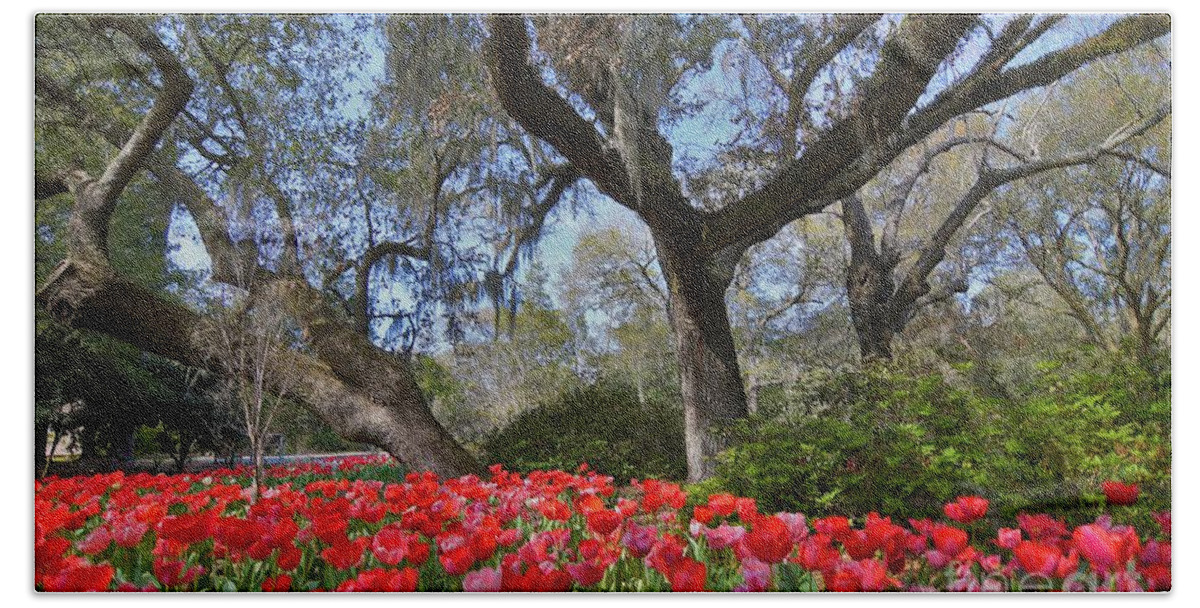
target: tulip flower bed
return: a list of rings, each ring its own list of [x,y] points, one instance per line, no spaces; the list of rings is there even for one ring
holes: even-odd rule
[[[1020,515],[1015,527],[985,528],[986,499],[967,496],[945,506],[945,521],[911,520],[902,524],[872,513],[861,522],[833,516],[809,522],[801,513],[760,514],[753,500],[718,493],[689,508],[680,486],[648,479],[618,490],[612,479],[581,467],[580,472],[540,471],[523,476],[493,467],[490,480],[467,477],[439,481],[434,475],[411,473],[395,484],[356,477],[361,467],[388,465],[378,458],[326,462],[269,470],[271,483],[251,505],[247,471],[239,469],[175,476],[118,473],[35,482],[35,587],[47,591],[703,591],[872,591],[1165,590],[1170,588],[1170,514],[1157,515],[1161,530],[1152,539],[1105,517],[1073,529],[1046,514]]]

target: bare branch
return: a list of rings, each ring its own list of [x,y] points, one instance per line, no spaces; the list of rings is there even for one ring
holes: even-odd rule
[[[1049,53],[1029,63],[999,72],[1003,64],[980,65],[981,73],[967,78],[960,84],[943,91],[927,106],[910,118],[905,139],[914,143],[954,116],[1030,89],[1045,86],[1096,59],[1128,50],[1170,32],[1170,16],[1161,15],[1134,15],[1123,18],[1112,25],[1103,32],[1064,49]],[[1021,44],[1012,46],[1018,52],[1036,40],[1031,36],[1021,36]],[[1031,33],[1040,35],[1048,26],[1044,22]],[[999,58],[1007,64],[1013,55],[1010,51]]]
[[[804,116],[804,97],[823,68],[829,64],[839,53],[849,45],[866,29],[880,18],[880,14],[855,14],[839,16],[838,28],[830,37],[829,41],[807,52],[796,60],[797,64],[791,78],[787,78],[774,63],[760,40],[762,33],[757,18],[743,15],[742,20],[750,34],[749,45],[760,62],[764,65],[776,86],[786,96],[788,103],[785,119],[784,137],[781,156],[785,163],[794,160],[797,151],[796,132]]]
[[[69,173],[62,171],[49,172],[35,170],[34,179],[35,188],[34,189],[35,200],[40,200],[70,192],[68,181]]]
[[[1103,152],[1104,155],[1109,156],[1130,162],[1144,167],[1167,178],[1171,178],[1171,169],[1167,167],[1138,155],[1117,150]]]
[[[928,290],[927,277],[945,256],[945,249],[950,241],[980,202],[999,186],[1040,173],[1054,169],[1094,162],[1108,151],[1120,146],[1134,137],[1142,134],[1166,118],[1171,112],[1170,101],[1159,106],[1155,113],[1139,121],[1134,121],[1122,127],[1109,136],[1103,143],[1090,149],[1053,158],[1032,161],[1001,169],[983,170],[974,184],[963,197],[922,248],[917,261],[909,270],[898,292],[898,297],[912,303]]]

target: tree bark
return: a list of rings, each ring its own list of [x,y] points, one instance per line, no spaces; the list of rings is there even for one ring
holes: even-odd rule
[[[890,253],[882,254],[876,250],[873,228],[862,201],[855,196],[843,201],[842,219],[851,255],[846,271],[846,291],[850,307],[850,314],[859,346],[861,359],[865,362],[888,361],[892,358],[891,343],[896,333],[903,327],[894,301],[895,287],[893,272],[898,258]]]
[[[867,265],[856,266],[852,264],[847,273],[847,291],[851,312],[851,317],[863,362],[889,361],[892,357],[891,344],[896,333],[895,324],[889,300],[891,293],[891,280],[890,273],[884,274],[878,272],[878,268]]]
[[[726,446],[719,427],[749,414],[724,296],[729,283],[706,272],[712,266],[709,260],[699,259],[687,250],[668,246],[656,237],[659,258],[671,295],[669,314],[676,338],[677,353],[685,418],[685,438],[689,481],[696,482],[712,476],[715,471],[716,457]]]

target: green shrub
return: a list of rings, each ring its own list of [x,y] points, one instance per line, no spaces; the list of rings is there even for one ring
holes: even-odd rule
[[[809,375],[790,401],[775,400],[758,415],[729,429],[731,447],[720,456],[715,487],[756,498],[765,510],[798,510],[812,515],[837,514],[862,515],[871,510],[903,517],[935,516],[943,504],[962,494],[978,494],[991,500],[993,517],[1012,519],[1018,511],[1047,512],[1080,524],[1096,517],[1105,507],[1100,484],[1107,479],[1139,484],[1143,495],[1136,506],[1118,509],[1117,518],[1153,527],[1149,512],[1170,509],[1170,379],[1148,373],[1144,367],[1110,355],[1081,353],[1078,360],[1047,362],[1007,399],[981,397],[971,386],[952,387],[939,375],[912,376],[883,369]]]
[[[814,407],[787,408],[755,417],[729,430],[733,446],[721,455],[717,472],[722,485],[734,493],[755,497],[765,510],[801,511],[816,516],[835,513],[861,515],[873,510],[899,516],[920,517],[935,515],[946,500],[963,493],[978,493],[981,489],[980,462],[983,456],[969,434],[975,415],[970,397],[947,387],[938,376],[915,378],[878,370],[813,376],[807,393],[820,403]]]
[[[573,470],[585,461],[594,469],[624,482],[633,477],[680,479],[686,478],[686,460],[684,446],[683,415],[678,407],[659,400],[650,400],[640,405],[634,390],[627,385],[603,381],[594,385],[567,391],[556,398],[522,414],[483,442],[482,449],[488,463],[500,463],[510,470],[525,472],[537,469],[557,469]]]
[[[1021,393],[1021,398],[997,405],[999,422],[993,436],[993,458],[989,463],[989,481],[1000,494],[1001,515],[1011,515],[1020,510],[1056,512],[1074,523],[1095,517],[1104,501],[1099,485],[1107,479],[1139,484],[1143,492],[1137,506],[1121,510],[1123,514],[1149,521],[1149,512],[1170,509],[1170,385],[1168,376],[1149,374],[1143,366],[1130,364],[1130,359],[1106,354],[1084,353],[1079,361],[1045,362]]]

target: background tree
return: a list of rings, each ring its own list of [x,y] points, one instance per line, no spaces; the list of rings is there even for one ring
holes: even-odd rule
[[[809,216],[791,224],[774,238],[753,247],[738,266],[727,298],[734,335],[738,345],[739,362],[745,377],[748,410],[752,414],[757,412],[762,391],[778,387],[785,391],[816,363],[834,368],[846,361],[843,293],[837,283],[838,274],[845,265],[845,246],[833,216],[822,214]]]
[[[904,329],[914,313],[923,307],[967,290],[966,276],[945,279],[936,291],[930,284],[930,276],[945,257],[947,249],[961,230],[968,229],[980,218],[979,206],[994,190],[1011,182],[1056,169],[1093,163],[1118,151],[1124,144],[1160,123],[1169,114],[1170,104],[1168,100],[1145,116],[1141,116],[1126,124],[1098,144],[1046,158],[1031,158],[989,138],[951,137],[926,151],[918,169],[897,188],[898,192],[884,204],[884,226],[877,246],[874,226],[863,202],[857,195],[842,201],[842,215],[851,252],[846,281],[852,315],[863,358],[869,360],[890,359],[892,338]],[[945,182],[942,188],[925,187],[918,192],[917,183],[939,156],[957,146],[970,144],[978,140],[977,160],[968,162],[976,166],[976,177],[954,201],[944,220],[927,237],[911,239],[909,247],[901,247],[898,242],[904,211],[910,207],[910,198],[939,198],[954,186]],[[1016,162],[997,163],[990,152],[997,146],[1002,150],[1000,156],[1015,156]],[[971,173],[960,168],[950,173],[958,180]],[[920,216],[926,219],[934,214],[927,208]]]
[[[522,413],[580,383],[578,367],[580,345],[563,311],[556,307],[545,290],[546,274],[537,263],[531,265],[527,274],[515,287],[522,294],[522,303],[513,316],[510,309],[501,311],[507,327],[496,335],[493,311],[483,310],[473,326],[466,324],[465,333],[475,338],[463,340],[442,357],[450,371],[457,380],[458,393],[453,400],[455,411],[453,427],[466,439],[477,441],[486,434],[504,425]]]
[[[279,297],[255,283],[256,267],[248,265],[235,271],[236,289],[224,290],[210,305],[212,309],[198,326],[194,337],[209,367],[219,373],[224,381],[216,392],[217,398],[232,415],[249,446],[253,471],[253,496],[257,500],[264,478],[264,458],[267,444],[274,429],[274,418],[299,381],[296,370],[290,367],[286,353],[299,335],[285,309],[277,305]],[[226,210],[237,225],[254,227],[246,208],[228,203]],[[245,254],[240,259],[250,259]]]
[[[674,356],[669,326],[670,295],[663,280],[653,246],[642,227],[632,224],[621,225],[588,232],[581,235],[572,252],[572,265],[564,279],[562,299],[573,320],[572,326],[585,342],[591,369],[599,376],[611,375],[632,382],[639,404],[645,405],[651,392],[667,391],[671,396],[678,393],[677,369],[670,363]]]
[[[141,352],[125,344],[95,333],[71,329],[39,314],[35,327],[35,465],[38,476],[48,471],[47,452],[53,453],[57,447],[80,449],[81,460],[71,467],[75,471],[104,470],[127,465],[134,456],[141,455],[135,440],[137,430],[144,428],[160,429],[165,442],[164,450],[172,454],[177,470],[181,471],[194,447],[212,447],[211,421],[218,413],[208,394],[209,379],[168,360]],[[48,449],[51,433],[54,438]]]
[[[1087,167],[1078,167],[1024,181],[1004,194],[999,201],[1002,212],[997,221],[1020,254],[1057,296],[1058,308],[1080,325],[1091,344],[1112,351],[1128,346],[1146,366],[1161,366],[1161,354],[1169,347],[1171,250],[1170,209],[1170,118],[1165,118],[1162,124]],[[1042,150],[1061,150],[1114,125],[1126,117],[1148,114],[1161,99],[1170,95],[1169,60],[1162,50],[1153,46],[1097,64],[1087,72],[1055,89],[1038,109],[1041,121],[1028,135]]]
[[[666,17],[560,17],[535,20],[538,44],[535,55],[525,18],[493,15],[488,22],[490,37],[485,50],[490,76],[506,111],[529,133],[549,143],[604,194],[638,214],[651,230],[671,296],[687,434],[689,479],[699,480],[713,473],[713,459],[724,445],[710,427],[746,416],[747,404],[724,299],[737,263],[751,246],[772,237],[785,225],[853,194],[906,150],[928,137],[953,118],[1029,89],[1047,85],[1092,60],[1132,48],[1169,32],[1169,20],[1163,16],[1128,16],[1097,34],[1015,66],[1012,60],[1062,19],[1021,16],[1002,22],[965,15],[909,15],[895,23],[862,16],[827,21],[810,28],[811,35],[784,36],[785,45],[746,43],[767,70],[778,69],[784,78],[770,85],[784,116],[768,111],[743,128],[762,150],[775,151],[759,182],[714,208],[697,205],[676,168],[672,145],[661,128],[698,110],[672,94],[681,81],[708,72],[714,49],[722,41],[735,48],[748,36],[721,17],[693,19]],[[783,132],[784,145],[774,148],[763,134],[805,113],[815,114],[812,128],[799,140],[797,132]],[[821,108],[814,113],[806,105],[810,91],[829,65],[858,66],[811,99]],[[986,47],[977,61],[961,73],[962,49],[978,40]],[[864,58],[846,48],[867,50],[869,59]]]

